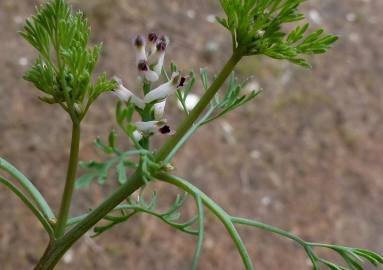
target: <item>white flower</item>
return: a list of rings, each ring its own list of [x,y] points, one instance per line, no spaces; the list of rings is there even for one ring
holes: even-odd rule
[[[153,70],[159,75],[161,74],[164,63],[165,56],[165,52],[167,47],[169,43],[168,39],[166,36],[162,36],[156,46],[156,52],[157,60],[156,62]]]
[[[132,135],[133,135],[134,140],[138,142],[142,140],[143,136],[143,135],[140,131],[136,130],[135,130]]]
[[[142,61],[138,63],[138,68],[139,72],[142,76],[143,77],[147,80],[151,82],[154,82],[158,80],[159,79],[159,75],[155,72],[151,70],[150,69],[148,64],[147,61]]]
[[[118,88],[112,92],[117,96],[123,101],[127,102],[127,101],[131,100],[131,102],[141,109],[144,109],[145,106],[145,102],[140,98],[133,94],[131,91],[124,87],[124,86],[121,79],[114,77],[114,79],[118,84]]]
[[[135,125],[137,129],[138,130],[144,133],[151,133],[157,129],[160,125],[160,121],[149,121],[143,122],[145,121],[139,121],[141,122],[136,122]]]
[[[164,99],[164,100],[158,103],[154,104],[154,116],[156,120],[161,120],[163,117],[165,109],[166,103],[166,99]]]
[[[143,134],[147,135],[156,134],[164,134],[173,135],[174,133],[166,123],[166,120],[163,120],[159,121],[154,121],[140,122],[136,122],[135,125],[137,129],[137,131],[142,133]]]
[[[165,83],[154,89],[147,94],[145,95],[144,100],[145,103],[150,103],[157,100],[162,100],[175,93],[180,82],[181,77],[178,73],[174,73],[172,76],[171,80],[166,83]]]
[[[136,50],[136,62],[137,66],[141,61],[147,61],[146,48],[145,39],[141,36],[137,36],[134,41],[134,43]]]

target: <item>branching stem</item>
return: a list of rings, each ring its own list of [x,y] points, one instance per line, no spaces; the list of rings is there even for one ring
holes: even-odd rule
[[[127,182],[118,189],[96,208],[91,212],[80,222],[64,235],[64,233],[68,218],[70,203],[73,191],[74,183],[74,176],[77,168],[78,150],[76,155],[71,156],[72,162],[69,163],[68,174],[71,172],[67,182],[63,198],[62,205],[59,217],[60,222],[56,233],[58,238],[54,243],[50,243],[46,251],[35,269],[38,270],[48,270],[53,269],[60,259],[71,246],[83,235],[125,199],[145,184],[140,170],[137,170],[127,181]],[[168,156],[184,137],[184,136],[207,107],[212,99],[222,86],[227,78],[233,70],[242,57],[241,52],[235,52],[223,68],[216,79],[193,110],[180,126],[177,130],[177,134],[169,139],[169,140],[159,152],[156,159],[159,161],[165,160]],[[238,234],[235,236],[238,243],[241,241]],[[251,262],[247,260],[247,266],[251,266]]]
[[[58,217],[58,220],[55,232],[57,238],[61,237],[65,233],[65,229],[69,214],[69,212],[72,200],[75,183],[76,175],[78,164],[79,149],[80,137],[80,125],[76,123],[73,123],[71,144],[70,155],[68,166],[64,192],[62,197],[60,209]]]

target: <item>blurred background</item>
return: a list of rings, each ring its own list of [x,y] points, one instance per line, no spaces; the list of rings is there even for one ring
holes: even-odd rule
[[[322,26],[340,36],[340,40],[329,54],[312,58],[313,69],[308,71],[284,62],[258,57],[244,59],[237,68],[239,78],[251,77],[252,86],[258,85],[265,90],[254,102],[199,131],[188,146],[181,151],[175,161],[178,175],[185,177],[211,196],[231,214],[260,220],[291,231],[307,240],[361,247],[383,252],[383,143],[383,16],[383,0],[309,0],[302,6],[314,28]],[[14,164],[34,182],[54,209],[58,209],[63,188],[70,137],[70,121],[58,106],[48,106],[37,99],[39,92],[20,78],[33,62],[36,53],[17,34],[26,19],[41,1],[29,0],[0,0],[0,155]],[[214,16],[221,13],[217,0],[71,0],[75,7],[85,11],[93,30],[92,42],[104,42],[104,53],[97,70],[122,77],[133,90],[137,85],[131,41],[135,34],[156,31],[167,34],[172,39],[166,63],[172,60],[184,71],[207,67],[211,75],[217,72],[230,53],[230,37],[214,20]],[[195,238],[177,232],[151,217],[139,216],[95,239],[85,236],[66,255],[57,269],[189,269],[194,249]],[[26,207],[10,192],[0,187],[0,269],[31,269],[45,249],[47,238],[42,228]],[[258,230],[240,227],[241,232],[257,269],[282,270],[311,268],[302,249],[291,242]],[[243,269],[240,258],[224,229],[212,216],[207,216],[207,232],[200,269]],[[81,160],[107,158],[98,153],[93,145],[96,135],[105,138],[111,128],[116,127],[114,119],[114,98],[109,95],[100,97],[84,121],[81,148]],[[79,214],[94,206],[114,188],[111,180],[105,188],[96,185],[75,194],[72,214]],[[183,119],[174,100],[167,113],[169,121],[175,125]],[[175,192],[159,185],[160,197],[173,199]],[[191,215],[193,207],[189,202],[185,211]],[[197,85],[195,93],[202,94],[201,86]]]

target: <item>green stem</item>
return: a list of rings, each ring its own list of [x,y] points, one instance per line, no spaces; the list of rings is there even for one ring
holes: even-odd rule
[[[78,161],[80,138],[80,124],[74,122],[72,129],[72,136],[71,143],[70,156],[68,166],[64,192],[62,197],[60,209],[55,233],[57,238],[61,237],[64,233],[69,214],[75,184],[76,174],[78,165]]]
[[[243,218],[236,217],[232,217],[231,219],[233,223],[250,226],[258,228],[276,234],[283,236],[296,242],[302,246],[303,247],[305,247],[309,245],[304,240],[297,236],[288,232],[270,225],[253,220],[251,220]]]
[[[56,222],[56,218],[53,212],[44,198],[39,191],[25,175],[24,175],[11,164],[5,160],[1,158],[0,159],[0,169],[1,169],[9,173],[26,191],[37,205],[44,215],[49,221],[53,223]]]
[[[35,268],[35,270],[52,270],[68,249],[93,226],[130,195],[144,184],[140,172],[135,172],[125,184],[120,187],[100,205],[92,211],[79,223],[70,230],[61,238],[55,241],[53,245],[51,244],[48,246],[46,251]]]
[[[208,90],[207,90],[193,110],[191,111],[189,115],[181,124],[177,130],[175,135],[169,139],[167,143],[160,149],[157,155],[157,160],[165,160],[168,156],[182,139],[184,136],[193,125],[194,123],[207,107],[212,99],[219,90],[224,83],[227,78],[231,73],[236,65],[242,57],[242,53],[238,52],[234,52],[232,56],[225,65],[224,67]]]
[[[253,270],[254,268],[249,255],[245,246],[242,240],[231,219],[231,216],[225,212],[222,208],[209,197],[200,190],[193,185],[186,181],[178,177],[173,176],[163,173],[159,173],[154,176],[162,181],[172,184],[191,194],[199,196],[206,207],[217,217],[218,217],[225,227],[235,244],[239,252],[243,262],[247,270]]]
[[[200,196],[198,195],[193,196],[195,197],[196,205],[198,213],[198,240],[196,246],[192,264],[192,270],[196,270],[198,268],[198,264],[200,259],[203,247],[204,235],[204,208],[202,200]]]
[[[53,229],[51,225],[44,215],[35,207],[33,203],[18,187],[13,184],[8,180],[7,179],[0,176],[0,183],[4,185],[9,188],[12,192],[18,196],[21,200],[33,213],[39,220],[43,226],[44,228],[48,233],[51,239],[53,239],[54,235],[54,233]]]

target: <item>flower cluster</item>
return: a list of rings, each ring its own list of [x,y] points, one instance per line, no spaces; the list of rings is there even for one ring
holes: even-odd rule
[[[164,114],[167,98],[175,93],[185,85],[186,78],[181,76],[179,72],[173,72],[170,78],[165,82],[152,89],[152,84],[156,83],[160,79],[164,64],[166,50],[169,44],[169,39],[165,36],[159,36],[155,33],[149,33],[146,40],[143,36],[137,36],[133,42],[136,53],[136,66],[140,79],[143,83],[143,87],[145,96],[142,98],[135,94],[124,86],[122,80],[116,77],[115,80],[118,84],[118,88],[114,90],[114,94],[119,97],[122,101],[131,103],[140,114],[144,121],[134,123],[135,130],[132,135],[136,141],[140,141],[142,138],[150,136],[154,134],[167,134],[172,136],[173,132],[167,124],[167,120],[164,118]]]

